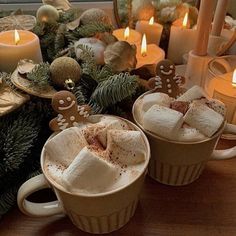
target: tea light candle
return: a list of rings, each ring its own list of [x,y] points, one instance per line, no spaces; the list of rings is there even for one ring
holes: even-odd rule
[[[189,29],[190,26],[188,22],[188,13],[186,13],[181,25],[179,24],[180,20],[179,22],[178,20],[176,24],[171,26],[170,36],[169,43],[167,58],[174,62],[176,64],[183,64],[183,55],[187,53],[194,48],[194,47],[196,40],[196,35],[197,31],[192,29]]]
[[[19,30],[20,31],[13,30],[9,30],[11,31],[4,31],[0,33],[0,71],[7,72],[13,72],[17,66],[19,60],[24,59],[30,59],[38,63],[42,62],[42,56],[39,42],[39,38],[33,33],[29,31]]]
[[[151,44],[147,45],[146,39],[146,35],[144,33],[142,40],[142,45],[137,48],[137,55],[136,53],[137,63],[136,68],[139,68],[145,65],[153,65],[153,67],[155,67],[157,63],[165,58],[165,52],[155,44]]]
[[[141,34],[135,30],[131,29],[128,27],[125,29],[118,29],[113,31],[113,35],[120,41],[126,41],[131,44],[134,44],[138,47],[140,45],[141,41]]]
[[[208,88],[208,94],[212,97],[217,99],[221,101],[226,105],[227,109],[227,121],[233,124],[236,124],[236,70],[235,68],[234,72],[227,73],[222,75],[218,77],[213,78],[209,83]]]
[[[135,29],[142,34],[146,34],[147,40],[147,44],[154,44],[159,45],[163,28],[164,27],[160,24],[154,22],[154,17],[152,17],[149,22],[147,21],[137,21]]]

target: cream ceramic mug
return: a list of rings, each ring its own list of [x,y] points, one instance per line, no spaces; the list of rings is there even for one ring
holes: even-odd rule
[[[133,113],[133,117],[137,125],[143,129],[148,138],[150,144],[151,150],[151,158],[149,163],[148,172],[149,176],[161,183],[169,185],[178,186],[185,185],[189,184],[198,179],[202,172],[204,168],[206,163],[211,160],[221,160],[236,157],[236,146],[232,148],[224,150],[215,150],[217,143],[221,136],[224,131],[236,133],[236,126],[229,124],[225,122],[217,133],[212,137],[201,141],[189,142],[181,142],[168,140],[148,131],[143,128],[137,111],[137,107],[139,102],[143,97],[151,92],[150,90],[139,97],[134,103],[132,113]]]
[[[138,197],[142,187],[147,170],[147,168],[150,156],[150,149],[148,141],[142,130],[134,124],[127,120],[117,117],[127,122],[128,125],[141,132],[146,148],[146,154],[145,161],[142,172],[133,180],[126,185],[112,191],[96,194],[73,194],[67,191],[60,185],[55,182],[47,173],[44,166],[45,154],[45,149],[43,148],[41,155],[41,166],[43,174],[34,177],[24,183],[20,188],[18,192],[17,201],[20,210],[27,215],[37,217],[49,216],[62,213],[68,215],[68,216],[76,227],[86,232],[99,234],[112,232],[124,226],[131,218],[134,214],[138,200]],[[26,199],[29,195],[43,188],[52,188],[59,200],[46,203],[35,203],[31,202]],[[101,116],[97,115],[92,118]]]

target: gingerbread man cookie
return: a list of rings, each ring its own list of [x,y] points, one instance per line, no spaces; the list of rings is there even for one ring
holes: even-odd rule
[[[171,97],[176,98],[181,95],[180,88],[181,85],[185,83],[185,78],[181,76],[175,74],[175,66],[173,62],[167,59],[166,59],[159,62],[156,67],[156,76],[150,79],[149,78],[148,85],[149,89],[155,89],[156,92],[162,92],[167,94]]]
[[[49,124],[50,128],[54,131],[60,131],[70,127],[77,126],[79,123],[84,122],[89,115],[90,110],[91,110],[90,106],[86,105],[78,106],[76,98],[71,92],[65,91],[64,90],[58,92],[53,96],[52,101],[52,106],[54,110],[58,113],[58,116],[52,120],[51,120]]]

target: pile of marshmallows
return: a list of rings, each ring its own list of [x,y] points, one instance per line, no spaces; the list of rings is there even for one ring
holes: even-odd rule
[[[175,100],[176,99],[171,98],[166,94],[157,92],[144,96],[140,104],[139,115],[143,128],[159,136],[170,140],[179,141],[196,141],[203,140],[212,136],[218,131],[224,121],[226,110],[225,105],[221,102],[215,99],[208,99],[204,91],[198,86],[194,86],[185,93]]]
[[[64,130],[52,138],[46,143],[45,148],[47,155],[46,167],[50,176],[59,184],[69,191],[74,192],[95,193],[99,193],[115,189],[126,184],[136,177],[142,169],[145,161],[145,144],[140,131],[132,130],[126,122],[114,117],[105,116],[95,123],[87,123],[83,128],[75,127],[69,128]]]

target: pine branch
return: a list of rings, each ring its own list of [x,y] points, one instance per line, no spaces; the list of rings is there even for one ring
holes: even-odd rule
[[[18,188],[18,186],[10,186],[9,189],[0,195],[0,216],[6,213],[15,203],[16,199],[16,195]]]
[[[114,73],[113,72],[112,68],[108,65],[104,65],[103,67],[99,69],[97,76],[97,79],[95,79],[99,82],[101,82],[110,78],[111,75],[112,77]]]
[[[29,113],[28,116],[23,115],[20,115],[18,119],[8,128],[7,133],[5,144],[3,147],[5,154],[4,162],[6,171],[10,170],[11,171],[18,168],[25,160],[30,153],[30,149],[32,148],[39,131],[39,118],[30,115]]]
[[[111,76],[110,78],[98,84],[97,88],[96,88],[91,97],[91,103],[95,103],[99,104],[99,106],[106,108],[111,105],[113,105],[134,94],[138,86],[137,78],[136,76],[132,76],[127,73],[119,73],[121,74]]]
[[[79,17],[81,13],[81,10],[78,8],[72,8],[68,10],[64,12],[64,11],[60,13],[59,17],[59,21],[60,23],[64,23],[65,24],[73,21]]]
[[[42,89],[44,88],[50,84],[50,64],[46,62],[47,63],[43,62],[34,67],[34,68],[31,72],[27,74],[27,79],[31,81],[33,85],[34,86],[39,87],[37,88]]]
[[[19,110],[13,112],[3,117],[0,117],[0,191],[0,215],[8,211],[13,204],[15,204],[17,190],[22,183],[27,180],[27,176],[40,169],[40,154],[43,146],[50,133],[49,129],[46,128],[52,115],[52,110],[50,105],[50,101],[36,98],[32,98],[30,102],[26,104]]]
[[[105,108],[101,106],[97,103],[94,101],[90,100],[88,104],[91,108],[92,110],[92,114],[100,114],[105,112]]]
[[[61,24],[58,28],[58,29],[55,36],[55,50],[56,52],[61,51],[64,47],[65,49],[66,43],[65,34],[66,30],[66,26],[65,24]]]
[[[89,75],[91,78],[98,82],[104,81],[105,80],[114,74],[113,73],[112,69],[110,66],[106,65],[102,67],[97,65],[95,59],[94,60],[94,55],[91,49],[91,48],[86,45],[78,45],[77,48],[81,50],[80,58],[78,59],[82,60],[82,61],[81,65],[83,74]]]
[[[52,61],[56,53],[55,48],[55,46],[54,41],[55,43],[55,38],[59,25],[58,23],[42,23],[38,22],[34,28],[33,31],[36,35],[37,34],[40,40],[40,44],[43,57],[44,61]]]
[[[17,192],[21,184],[25,181],[37,175],[41,174],[41,170],[39,169],[30,173],[27,177],[23,178],[22,175],[22,173],[19,173],[18,181],[13,184],[9,183],[9,181],[6,181],[6,184],[7,188],[3,190],[5,191],[1,193],[0,194],[0,216],[4,214],[15,204],[17,196]]]
[[[111,32],[113,28],[112,25],[105,24],[100,22],[94,22],[96,23],[88,24],[84,25],[76,28],[73,32],[73,37],[78,38],[76,39],[87,37],[92,37],[98,33]]]
[[[98,83],[89,76],[84,74],[83,74],[77,86],[74,88],[73,92],[75,95],[77,99],[78,104],[82,105],[83,104],[87,104],[89,101],[92,93],[95,89],[96,88]]]

